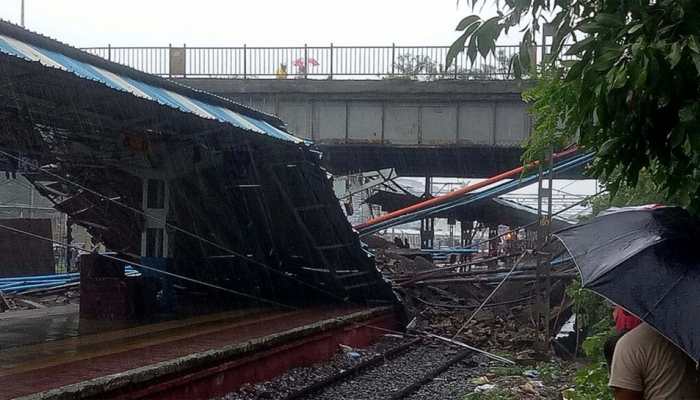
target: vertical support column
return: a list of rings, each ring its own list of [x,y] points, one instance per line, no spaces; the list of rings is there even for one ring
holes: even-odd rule
[[[304,47],[304,79],[307,79],[308,77],[309,64],[308,63],[308,46],[305,42]]]
[[[71,218],[66,214],[66,235],[65,258],[65,272],[67,273],[72,272],[71,265],[72,255],[75,250],[71,247],[72,241],[72,225],[73,223]]]
[[[247,79],[247,46],[245,43],[243,46],[243,78],[246,79]]]
[[[345,116],[344,133],[345,143],[349,143],[349,109],[350,109],[349,105],[349,101],[345,101]]]
[[[168,77],[172,79],[172,76],[173,54],[172,45],[170,42],[168,45]],[[110,55],[111,53],[111,46],[110,48]]]
[[[169,250],[167,229],[166,228],[166,221],[169,205],[169,186],[167,180],[160,178],[144,178],[142,186],[143,195],[142,198],[142,208],[149,216],[145,220],[141,243],[141,256],[149,258],[165,258],[169,257],[168,250]]]
[[[154,173],[143,178],[142,210],[150,216],[145,219],[141,243],[141,258],[140,263],[161,270],[168,271],[171,267],[169,258],[171,254],[168,231],[166,222],[169,209],[169,183],[164,174]],[[163,311],[170,311],[175,303],[175,298],[172,279],[153,271],[143,270],[142,274],[144,279],[161,288],[163,294],[158,301],[154,300],[143,304],[142,309],[147,313],[150,308],[158,306]],[[142,296],[154,294],[147,290]]]
[[[182,60],[183,68],[183,72],[182,74],[184,79],[187,77],[187,51],[186,44],[183,43],[182,54],[183,52],[183,62]]]
[[[434,218],[429,218],[421,219],[421,228],[420,232],[421,238],[421,249],[432,249],[434,246]]]
[[[460,231],[461,235],[460,240],[460,245],[465,248],[471,246],[472,242],[473,221],[468,221],[460,220]]]
[[[474,221],[468,221],[460,220],[460,244],[462,248],[471,248],[473,243],[473,238],[475,234],[475,230]],[[460,261],[464,262],[469,261],[473,258],[471,254],[462,254],[460,257]],[[471,270],[471,265],[463,269],[464,271]]]
[[[548,52],[548,46],[553,45],[554,27],[551,23],[545,23],[542,27],[541,60],[539,60],[543,65],[548,62],[551,55],[551,46]],[[533,64],[537,64],[537,58],[535,53],[535,57],[533,57]],[[548,43],[550,41],[553,43]]]
[[[488,226],[488,236],[489,240],[488,244],[489,248],[489,258],[493,258],[498,256],[498,240],[495,239],[498,235],[498,226]],[[488,268],[497,268],[498,264],[497,260],[488,262]]]
[[[421,228],[420,232],[421,240],[421,249],[432,249],[434,246],[434,218],[429,217],[421,220]],[[426,176],[425,181],[425,189],[423,197],[427,199],[431,197],[432,189],[432,179],[430,176]]]
[[[334,68],[334,50],[333,43],[330,43],[330,73],[329,77],[332,81],[333,78]]]
[[[454,237],[454,233],[456,222],[456,221],[455,217],[449,217],[447,221],[449,228],[449,245],[450,249],[455,247]]]
[[[544,176],[542,163],[538,166],[539,171],[538,188],[538,224],[536,246],[535,245],[536,257],[535,308],[536,321],[538,334],[535,345],[537,350],[547,354],[549,350],[549,337],[550,295],[551,287],[549,257],[542,250],[549,238],[550,233],[552,206],[552,150],[547,155],[545,163],[549,171],[547,179]]]
[[[386,102],[382,102],[381,111],[381,144],[385,144],[385,136],[386,116]]]
[[[492,117],[492,121],[490,133],[491,135],[491,143],[492,147],[497,145],[498,126],[497,109],[498,107],[496,102],[491,103]]]

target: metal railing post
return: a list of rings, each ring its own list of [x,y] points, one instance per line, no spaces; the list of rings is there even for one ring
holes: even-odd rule
[[[170,42],[168,45],[168,77],[171,78],[172,78],[172,45]]]
[[[333,71],[334,73],[333,64],[334,60],[333,55],[333,43],[330,43],[330,79],[333,79]]]
[[[187,53],[186,44],[183,43],[183,78],[186,78],[187,76]]]
[[[245,43],[243,46],[243,78],[246,79],[247,79],[247,46]]]
[[[460,53],[458,53],[455,57],[453,61],[454,68],[455,70],[454,75],[454,79],[457,80],[458,78],[459,71],[458,64],[458,57]]]
[[[254,52],[249,54],[247,43],[241,47],[187,48],[186,43],[178,47],[170,44],[166,47],[114,47],[109,44],[102,47],[82,48],[88,52],[99,56],[109,61],[123,63],[133,68],[167,77],[193,77],[221,75],[222,67],[225,72],[229,67],[235,69],[229,73],[241,79],[275,76],[276,72],[270,73],[267,63],[283,61],[279,57],[293,56],[295,64],[290,67],[289,75],[305,78],[316,76],[325,76],[329,79],[355,79],[359,76],[371,75],[393,77],[405,72],[399,62],[404,57],[416,57],[416,53],[423,57],[438,57],[449,49],[445,46],[432,46],[422,47],[398,46],[394,43],[389,46],[341,46],[340,54],[336,55],[336,47],[332,41],[328,47],[301,46],[291,47],[253,47]],[[473,66],[465,57],[455,57],[451,72],[440,64],[439,71],[422,70],[418,73],[422,76],[437,74],[445,78],[461,79],[476,76],[477,72],[473,68],[478,67],[480,74],[489,79],[513,78],[506,73],[507,67],[503,60],[512,54],[516,46],[497,46],[498,51],[491,57],[479,57]],[[549,45],[546,36],[541,43],[534,43],[531,49],[533,64],[547,63]],[[320,57],[326,64],[318,68],[319,59],[313,57]],[[192,53],[193,59],[190,66],[188,51]],[[241,54],[237,51],[242,51],[243,66],[240,70]],[[384,65],[387,61],[392,64],[388,67]],[[327,56],[323,54],[326,50],[330,52]],[[308,70],[317,67],[316,72]]]
[[[309,69],[308,60],[308,47],[306,43],[304,45],[304,77],[305,79],[308,78],[308,67]]]

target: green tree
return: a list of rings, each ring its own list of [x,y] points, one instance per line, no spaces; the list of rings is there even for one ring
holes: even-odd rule
[[[500,10],[496,16],[485,20],[473,14],[463,19],[456,28],[462,33],[451,47],[446,64],[450,63],[459,51],[466,51],[469,57],[485,56],[494,51],[497,38],[515,28],[523,28],[520,52],[510,60],[510,67],[517,76],[540,76],[547,82],[533,98],[537,125],[542,118],[542,129],[535,131],[526,156],[536,159],[546,144],[573,142],[597,154],[590,173],[606,180],[613,194],[621,187],[635,187],[641,174],[646,174],[664,198],[671,198],[695,213],[700,211],[700,30],[700,0],[496,0]],[[546,65],[537,70],[531,57],[534,40],[548,16],[554,31],[552,53]],[[473,8],[494,0],[469,0]],[[537,101],[541,110],[547,109],[547,113],[537,111]]]

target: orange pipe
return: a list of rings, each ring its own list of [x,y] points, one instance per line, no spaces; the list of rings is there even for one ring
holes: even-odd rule
[[[428,207],[440,204],[448,200],[461,196],[499,181],[513,177],[522,173],[527,168],[538,166],[539,161],[535,161],[523,166],[518,167],[489,178],[481,182],[465,186],[459,189],[440,196],[435,197],[415,204],[377,217],[360,224],[354,226],[355,229],[360,230],[367,227]],[[553,155],[554,160],[574,154],[578,149],[575,147]]]

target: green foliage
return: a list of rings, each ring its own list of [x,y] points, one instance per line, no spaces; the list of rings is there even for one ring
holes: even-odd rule
[[[546,384],[550,384],[557,381],[561,377],[562,373],[561,366],[555,362],[541,362],[533,369],[537,370],[542,380]],[[497,376],[502,377],[523,376],[526,371],[534,368],[531,367],[527,367],[519,365],[510,365],[506,366],[494,366],[489,369],[490,372]]]
[[[397,57],[397,61],[395,64],[396,71],[395,76],[399,78],[415,80],[421,75],[436,75],[442,72],[436,62],[435,62],[428,56],[406,54],[402,54]]]
[[[540,75],[535,86],[523,92],[523,100],[530,104],[529,112],[534,116],[532,132],[524,144],[525,152],[523,156],[524,160],[544,160],[551,149],[560,149],[573,143],[575,132],[570,131],[562,123],[565,119],[566,106],[575,100],[575,94],[566,88],[563,83],[561,74],[557,71],[552,70]]]
[[[589,335],[582,344],[584,353],[591,363],[577,371],[575,379],[575,389],[573,393],[573,400],[612,400],[612,394],[607,384],[609,377],[607,365],[604,358],[603,348],[606,340],[614,331],[612,326],[611,309],[605,302],[603,298],[587,289],[581,288],[579,281],[574,281],[567,289],[567,295],[573,298],[580,324],[588,330]]]
[[[605,362],[595,362],[590,365],[579,370],[576,375],[575,380],[575,388],[573,395],[573,400],[613,400],[612,391],[608,388],[609,373]]]
[[[490,368],[489,371],[497,376],[502,376],[500,377],[509,376],[521,376],[526,369],[519,365],[508,365],[506,366],[495,366]]]
[[[431,81],[445,79],[453,80],[482,79],[489,76],[504,75],[508,74],[508,66],[509,60],[504,50],[497,50],[496,57],[496,64],[486,63],[481,65],[448,69],[442,64],[428,56],[407,53],[398,55],[394,66],[395,72],[390,76],[384,77],[384,79],[398,79]]]
[[[613,400],[612,393],[608,386],[609,376],[609,372],[608,367],[604,359],[603,350],[604,343],[613,332],[608,323],[606,328],[605,324],[597,324],[598,331],[586,338],[583,344],[583,348],[586,355],[591,361],[591,363],[577,371],[575,379],[575,390],[573,400]]]
[[[612,310],[602,297],[587,289],[583,288],[578,280],[574,280],[566,290],[567,295],[573,300],[578,320],[579,326],[593,332],[594,334],[603,331],[609,331],[612,321]]]
[[[552,54],[544,68],[560,80],[550,87],[534,89],[542,92],[533,98],[536,124],[543,124],[532,140],[528,158],[540,158],[543,145],[575,141],[583,148],[597,152],[590,172],[593,176],[606,178],[613,195],[620,187],[635,187],[642,173],[646,173],[664,196],[673,199],[695,213],[700,212],[700,52],[700,2],[695,0],[531,0],[525,1],[505,0],[499,3],[498,15],[489,19],[467,17],[458,27],[461,34],[450,53],[452,57],[464,49],[472,60],[479,54],[492,51],[495,39],[515,27],[524,28],[520,54],[512,58],[510,64],[515,74],[532,75],[534,70],[528,54],[546,16],[554,30]],[[492,0],[470,0],[471,5],[492,3]]]
[[[542,382],[546,385],[552,385],[558,382],[563,374],[561,367],[558,363],[549,361],[551,362],[545,362],[538,364],[536,368],[540,375]]]

